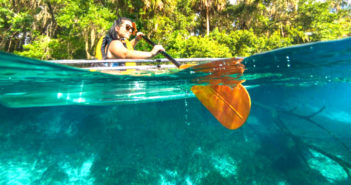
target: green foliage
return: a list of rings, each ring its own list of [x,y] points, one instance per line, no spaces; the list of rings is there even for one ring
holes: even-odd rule
[[[162,0],[154,1],[148,0],[122,1],[100,0],[71,0],[21,1],[0,0],[0,49],[26,56],[43,59],[92,58],[98,41],[105,33],[119,15],[132,18],[138,23],[138,29],[146,34],[149,38],[162,44],[173,57],[220,57],[247,56],[261,52],[291,45],[315,41],[336,39],[349,36],[351,32],[351,12],[350,7],[345,7],[342,1],[334,1],[330,0],[322,1],[309,0],[291,1],[276,0],[272,1],[238,1],[235,5],[224,1],[206,1],[213,4],[207,12],[205,1],[201,0]],[[136,49],[149,51],[153,48],[144,42],[140,42]],[[209,22],[210,34],[206,37],[206,13],[210,16]]]
[[[233,56],[249,56],[253,54],[273,49],[290,45],[291,41],[287,38],[282,37],[278,31],[269,36],[263,35],[259,36],[254,33],[253,29],[248,30],[243,30],[231,31],[228,35],[224,32],[219,32],[218,30],[214,30],[211,34],[210,37],[227,46]]]
[[[265,40],[265,44],[264,46],[259,52],[272,50],[273,49],[279,48],[286,47],[292,44],[293,43],[293,39],[290,37],[282,37],[279,31],[276,31],[268,37],[263,37]]]
[[[65,4],[64,8],[59,11],[57,18],[57,24],[64,30],[60,33],[64,36],[63,37],[68,39],[68,41],[75,41],[73,42],[67,42],[67,44],[75,45],[77,42],[82,44],[75,46],[79,48],[72,48],[72,50],[85,50],[85,53],[81,53],[77,58],[89,58],[93,55],[97,41],[104,35],[104,31],[108,29],[111,25],[114,18],[112,11],[105,7],[94,4],[93,0],[85,1],[72,1],[65,1],[64,4]],[[70,55],[73,56],[74,54]]]
[[[0,3],[0,50],[5,50],[9,51],[14,50],[15,47],[16,49],[16,43],[18,44],[17,48],[20,48],[23,43],[23,40],[25,33],[32,31],[31,30],[32,25],[34,21],[33,17],[31,16],[31,12],[27,10],[19,12],[15,12],[12,8],[9,3],[9,1],[3,0]]]
[[[198,58],[202,57],[205,58],[228,57],[232,57],[230,50],[226,45],[214,40],[207,36],[191,36],[185,37],[180,33],[177,32],[169,37],[168,38],[165,45],[167,46],[166,50],[173,56],[177,58]]]
[[[24,51],[15,51],[15,54],[28,57],[42,59],[49,59],[47,58],[53,59],[66,58],[70,58],[68,53],[64,46],[60,41],[59,39],[53,39],[49,37],[45,36],[38,36],[37,39],[30,44],[23,46],[24,47]]]
[[[185,58],[202,57],[208,58],[225,57],[232,57],[232,56],[229,49],[226,45],[219,43],[218,41],[212,40],[208,37],[207,36],[203,37],[199,36],[192,36],[186,40],[186,44],[185,47],[188,53],[184,53],[181,57]]]
[[[347,10],[341,10],[337,12],[335,10],[331,9],[331,5],[332,1],[320,2],[316,2],[309,0],[301,6],[300,6],[298,19],[297,20],[298,24],[302,26],[303,31],[311,33],[310,39],[303,39],[309,41],[330,40],[335,39],[347,36],[350,32],[351,25],[349,20],[351,16],[347,16]]]

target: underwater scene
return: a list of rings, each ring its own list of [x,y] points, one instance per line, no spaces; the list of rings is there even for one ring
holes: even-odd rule
[[[233,80],[246,80],[243,84],[247,89],[251,97],[251,110],[247,121],[243,126],[235,130],[229,130],[222,126],[191,92],[190,88],[196,84],[206,84],[206,72],[194,73],[193,68],[162,75],[136,76],[116,76],[88,71],[21,57],[0,52],[0,184],[77,184],[82,185],[97,184],[118,185],[116,184],[208,185],[351,185],[351,38],[341,40],[314,43],[279,49],[245,58],[242,62],[245,67],[244,75],[233,74],[227,75]]]

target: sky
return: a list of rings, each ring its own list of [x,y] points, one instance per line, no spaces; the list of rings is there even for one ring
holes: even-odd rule
[[[236,0],[230,0],[230,2],[229,0],[230,4],[235,4]]]

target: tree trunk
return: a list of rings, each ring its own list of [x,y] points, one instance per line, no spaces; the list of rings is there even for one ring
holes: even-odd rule
[[[91,56],[89,52],[89,38],[86,38],[85,41],[85,50],[87,59],[91,59]]]
[[[92,51],[92,47],[93,48],[95,44],[94,45],[96,38],[95,30],[94,27],[91,31],[90,38],[90,46],[89,50],[93,52],[91,53],[95,53]]]
[[[54,12],[50,2],[46,2],[49,10],[50,15],[51,13],[52,24],[51,31],[48,30],[49,35],[50,37],[54,37],[55,39],[56,35],[55,35],[56,33],[57,23],[56,21]]]
[[[209,35],[210,26],[209,23],[209,7],[206,7],[206,23],[207,35]]]
[[[10,51],[12,44],[12,39],[10,39],[7,50],[7,52],[11,52],[11,49]]]

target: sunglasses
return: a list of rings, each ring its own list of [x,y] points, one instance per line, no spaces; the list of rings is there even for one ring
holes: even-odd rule
[[[127,24],[125,29],[129,32],[131,31],[134,32],[135,28],[129,25],[128,26]]]

